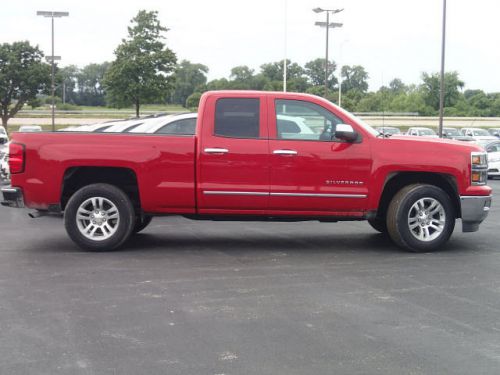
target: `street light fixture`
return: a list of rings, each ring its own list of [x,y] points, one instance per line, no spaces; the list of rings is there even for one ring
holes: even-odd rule
[[[316,13],[321,13],[326,12],[326,22],[316,22],[315,25],[326,28],[326,46],[325,69],[325,98],[328,94],[328,59],[329,37],[329,29],[332,28],[341,27],[344,25],[341,23],[330,23],[329,18],[331,12],[332,15],[343,11],[343,9],[325,9],[319,7],[312,9]]]
[[[50,61],[51,65],[51,82],[52,104],[52,131],[55,131],[55,69],[54,60],[60,60],[61,56],[54,56],[54,18],[59,18],[69,16],[69,12],[40,11],[37,11],[37,16],[43,16],[41,17],[51,18],[51,39],[52,51],[51,55],[46,57],[47,61]]]

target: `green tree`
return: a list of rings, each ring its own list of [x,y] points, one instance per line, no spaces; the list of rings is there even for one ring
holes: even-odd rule
[[[325,82],[325,58],[318,58],[317,59],[310,61],[305,64],[305,73],[307,77],[310,84],[314,86],[324,86]],[[332,59],[328,64],[328,88],[333,90],[338,83],[338,81],[335,75],[336,64]]]
[[[404,93],[406,92],[408,88],[407,87],[402,81],[402,80],[398,78],[394,78],[389,84],[389,90],[391,94],[399,94]]]
[[[195,92],[188,97],[186,101],[186,107],[190,109],[196,109],[199,105],[199,104],[201,97],[202,94],[198,92]]]
[[[230,88],[230,84],[228,80],[225,78],[221,78],[223,79],[216,79],[209,82],[207,84],[204,91],[219,90],[223,90],[228,89]]]
[[[278,62],[268,63],[264,64],[260,67],[262,75],[266,77],[270,81],[278,81],[282,82],[284,73],[283,70],[283,60]],[[298,64],[287,59],[287,80],[304,77],[305,70]]]
[[[10,44],[6,43],[0,44],[0,110],[2,121],[2,125],[6,128],[8,120],[14,116],[25,104],[35,100],[37,95],[42,92],[46,92],[50,83],[50,66],[42,61],[43,54],[38,47],[31,46],[28,41],[21,41]]]
[[[174,76],[175,80],[175,86],[172,98],[172,102],[176,104],[186,105],[186,101],[189,96],[195,92],[196,92],[199,87],[203,87],[207,82],[207,78],[206,75],[209,71],[208,67],[202,64],[194,64],[187,60],[182,60],[180,64],[176,67]]]
[[[231,69],[230,80],[230,88],[235,89],[245,90],[254,89],[254,70],[246,66],[236,66]]]
[[[76,65],[70,65],[65,67],[59,68],[56,73],[57,88],[56,89],[56,95],[61,98],[64,98],[65,102],[76,104],[76,89],[77,81],[79,70]]]
[[[165,46],[163,33],[169,30],[162,26],[158,18],[158,12],[141,10],[131,21],[132,25],[128,27],[128,38],[123,40],[115,51],[116,59],[112,63],[105,75],[104,83],[107,94],[107,98],[112,105],[123,107],[133,104],[138,117],[141,103],[166,100],[173,85],[172,74],[175,68],[176,54]]]
[[[439,73],[430,74],[425,72],[422,75],[422,79],[423,83],[421,87],[423,91],[425,104],[437,111],[439,109],[440,95],[440,77]],[[459,99],[461,95],[460,91],[464,86],[464,82],[460,80],[457,72],[446,72],[444,81],[445,85],[444,106],[447,107],[453,107]]]
[[[110,66],[110,62],[104,62],[99,64],[95,63],[87,65],[82,69],[79,72],[77,76],[78,92],[76,104],[94,106],[103,106],[106,104],[105,97],[106,99],[106,94],[104,86],[104,77]]]
[[[368,89],[368,81],[369,76],[363,67],[359,65],[352,66],[344,65],[341,70],[342,80],[342,91],[347,93],[347,92],[352,90],[356,91],[360,93],[366,93]]]

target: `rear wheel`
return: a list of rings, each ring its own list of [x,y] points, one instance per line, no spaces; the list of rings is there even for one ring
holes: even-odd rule
[[[147,215],[141,217],[137,217],[133,231],[134,234],[138,233],[145,229],[151,222],[153,218],[153,216]]]
[[[389,205],[387,216],[387,227],[389,235],[396,244],[411,251],[418,252],[433,251],[440,248],[449,238],[454,230],[455,222],[455,211],[449,195],[440,188],[432,185],[420,184],[414,184],[405,187],[396,194]]]
[[[129,198],[123,191],[116,187],[108,184],[93,184],[84,187],[77,191],[69,200],[64,213],[65,228],[69,236],[77,245],[84,249],[94,251],[106,251],[115,249],[123,244],[129,237],[135,225],[135,214],[133,206]]]

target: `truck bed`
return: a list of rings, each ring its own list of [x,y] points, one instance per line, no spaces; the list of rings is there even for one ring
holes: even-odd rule
[[[195,136],[145,135],[102,133],[57,133],[19,133],[15,135],[15,142],[27,145],[26,154],[25,173],[12,176],[12,185],[23,186],[26,204],[30,207],[44,210],[49,208],[51,203],[56,204],[60,203],[65,177],[79,168],[106,167],[120,168],[133,173],[138,183],[141,206],[144,212],[161,213],[195,213]]]

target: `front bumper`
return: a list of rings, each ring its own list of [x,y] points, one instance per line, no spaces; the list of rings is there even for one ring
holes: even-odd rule
[[[488,196],[461,196],[460,199],[461,203],[462,223],[462,228],[463,232],[474,232],[478,230],[480,224],[487,216],[489,212],[491,205],[492,199],[492,195]]]
[[[24,200],[22,190],[18,188],[8,186],[6,187],[2,187],[0,190],[3,196],[3,200],[1,203],[2,206],[12,207],[19,208],[24,208]]]

